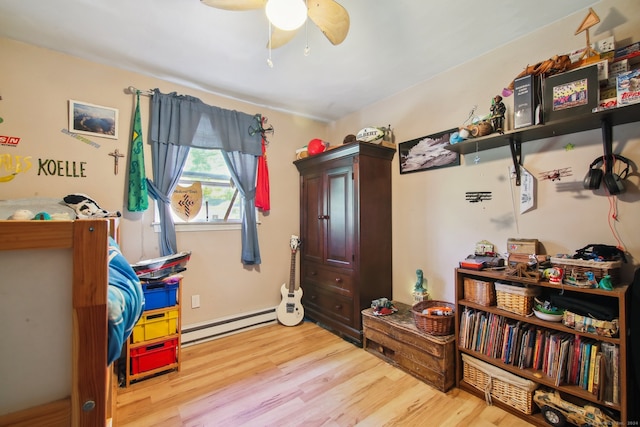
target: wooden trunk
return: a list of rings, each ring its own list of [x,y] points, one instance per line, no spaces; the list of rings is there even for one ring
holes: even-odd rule
[[[368,351],[422,380],[443,392],[447,391],[455,385],[455,335],[441,336],[430,335],[416,328],[410,306],[400,303],[393,303],[398,309],[397,313],[387,316],[375,316],[371,308],[362,311],[364,331],[364,348]]]

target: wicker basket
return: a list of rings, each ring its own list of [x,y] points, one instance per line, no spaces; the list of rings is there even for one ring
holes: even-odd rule
[[[531,314],[534,306],[534,297],[540,294],[540,289],[536,287],[534,288],[525,288],[496,282],[495,286],[497,303],[497,307],[504,310],[524,316]]]
[[[491,404],[491,399],[496,399],[526,414],[532,414],[533,410],[533,394],[538,385],[535,383],[512,374],[497,367],[474,358],[466,354],[462,354],[463,366],[463,380],[472,386],[484,392],[488,403]]]
[[[453,310],[455,309],[455,305],[447,302],[430,300],[419,302],[412,307],[412,311],[415,323],[417,328],[429,334],[440,336],[453,334],[454,326],[454,321],[455,315],[430,315],[421,313],[429,307],[447,307]]]
[[[604,276],[609,275],[614,286],[620,282],[620,273],[621,261],[611,261],[601,262],[589,260],[559,258],[551,257],[550,261],[553,267],[562,268],[564,271],[565,283],[568,283],[566,278],[572,277],[578,282],[587,282],[586,272],[593,272],[596,281],[600,281]]]
[[[464,299],[485,306],[495,305],[495,290],[493,282],[489,282],[466,277],[464,279]]]

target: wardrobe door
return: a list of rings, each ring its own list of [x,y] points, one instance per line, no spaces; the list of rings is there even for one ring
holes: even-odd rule
[[[328,170],[326,174],[326,189],[325,194],[326,206],[325,210],[326,214],[324,222],[326,231],[325,242],[325,257],[324,262],[328,265],[344,268],[352,268],[354,261],[354,239],[353,230],[354,226],[353,171],[353,166],[345,166]]]

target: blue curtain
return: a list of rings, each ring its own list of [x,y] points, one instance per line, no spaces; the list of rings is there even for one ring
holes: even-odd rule
[[[261,264],[260,253],[258,243],[255,206],[256,181],[258,157],[237,152],[229,152],[223,151],[223,155],[235,185],[242,197],[242,208],[241,212],[242,222],[242,261],[244,265]]]
[[[148,181],[149,194],[157,201],[160,223],[160,245],[161,255],[164,256],[177,253],[177,245],[175,227],[171,212],[171,201],[170,196],[177,185],[189,152],[189,146],[179,146],[171,144],[155,143],[152,142],[152,161],[153,181]]]
[[[262,155],[261,134],[254,131],[261,121],[254,116],[205,104],[197,98],[186,95],[164,94],[155,89],[152,98],[150,125],[150,141],[152,150],[153,172],[153,182],[149,182],[150,194],[159,204],[161,227],[161,249],[163,257],[177,252],[175,228],[171,215],[170,196],[177,184],[185,163],[190,147],[222,150],[236,185],[242,197],[242,262],[249,265],[261,263],[258,244],[255,211],[255,180],[258,157]]]

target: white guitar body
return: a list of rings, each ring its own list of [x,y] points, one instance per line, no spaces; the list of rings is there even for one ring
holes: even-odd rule
[[[283,284],[281,288],[282,300],[277,310],[277,317],[280,323],[286,326],[295,326],[302,322],[304,315],[304,309],[301,303],[301,299],[303,292],[301,288],[299,288],[291,293],[287,284]]]
[[[289,285],[283,283],[281,290],[282,300],[276,311],[278,320],[282,324],[286,326],[295,326],[302,322],[304,315],[304,309],[301,302],[303,292],[301,288],[295,289],[295,256],[300,242],[298,236],[292,235],[290,240],[291,252],[291,265]]]

